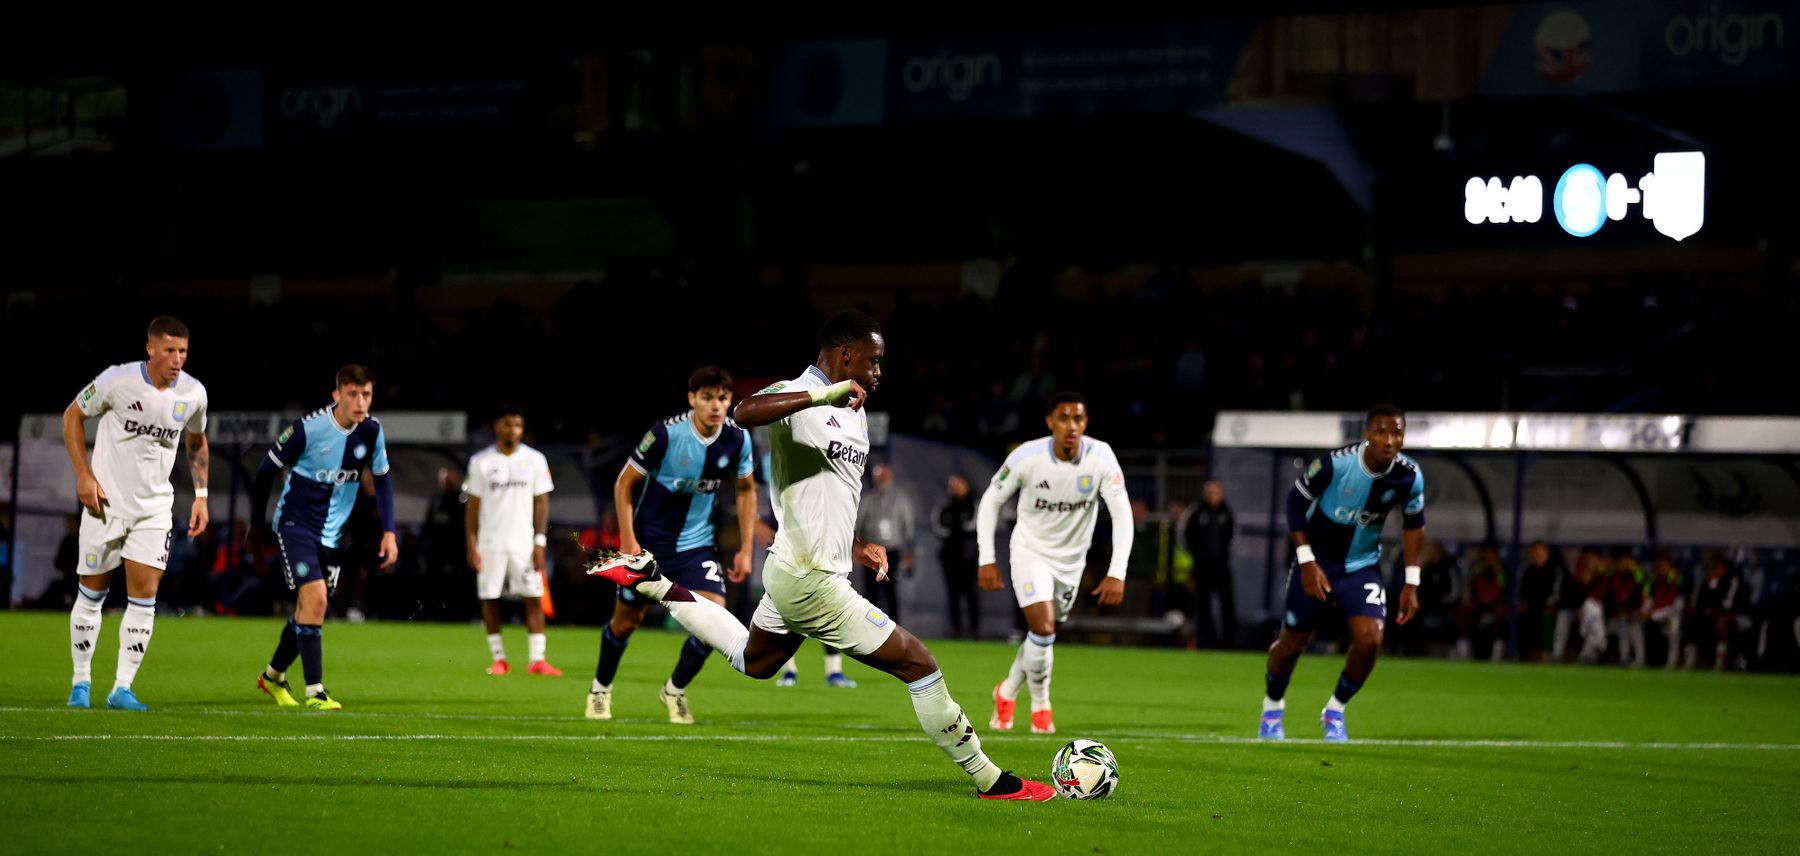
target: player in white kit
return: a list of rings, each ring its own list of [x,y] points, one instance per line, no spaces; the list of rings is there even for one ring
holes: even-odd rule
[[[155,598],[172,544],[174,492],[170,480],[177,438],[184,434],[195,494],[186,529],[192,538],[209,524],[207,501],[209,449],[205,435],[207,395],[203,384],[182,370],[188,355],[189,331],[181,321],[160,316],[148,326],[147,360],[111,366],[84,389],[62,415],[63,438],[76,475],[78,499],[85,510],[79,526],[79,583],[70,626],[73,673],[69,707],[90,707],[92,661],[102,622],[102,608],[116,567],[125,566],[128,603],[119,631],[119,652],[114,685],[106,700],[108,708],[137,711],[147,710],[130,689],[153,634]],[[83,423],[88,416],[100,418],[91,465],[87,453]]]
[[[549,495],[554,489],[546,457],[523,442],[524,418],[522,409],[508,404],[498,410],[494,423],[496,443],[476,453],[469,462],[465,484],[468,562],[477,573],[477,585],[492,662],[487,673],[500,676],[510,672],[501,637],[501,603],[503,594],[523,601],[528,639],[528,673],[557,677],[563,673],[548,663],[544,613],[545,577]]]
[[[922,643],[852,589],[846,578],[855,561],[886,575],[886,549],[855,539],[854,531],[870,444],[863,404],[880,383],[884,340],[874,318],[849,310],[829,317],[820,333],[817,361],[798,377],[767,388],[736,406],[735,421],[745,428],[769,425],[771,448],[771,496],[779,528],[764,567],[765,594],[748,629],[723,607],[664,578],[650,553],[602,556],[589,571],[662,603],[685,628],[728,658],[734,669],[760,680],[773,677],[808,635],[906,683],[922,730],[972,777],[982,798],[1041,801],[1055,795],[1049,786],[1021,779],[993,764],[982,751],[972,724],[952,699],[934,658]]]
[[[1053,435],[1022,444],[1011,453],[991,481],[979,504],[977,524],[979,585],[986,590],[999,590],[1003,585],[996,559],[995,536],[1002,507],[1016,492],[1019,496],[1017,520],[1010,543],[1011,585],[1030,629],[1005,680],[995,688],[991,728],[1011,730],[1016,696],[1022,684],[1030,684],[1032,733],[1055,733],[1049,692],[1057,627],[1067,619],[1077,595],[1097,520],[1099,501],[1104,500],[1110,517],[1113,546],[1107,575],[1091,593],[1103,607],[1117,605],[1123,600],[1125,570],[1133,541],[1133,521],[1120,467],[1110,445],[1085,435],[1089,417],[1083,397],[1073,392],[1060,392],[1050,397],[1046,422]]]

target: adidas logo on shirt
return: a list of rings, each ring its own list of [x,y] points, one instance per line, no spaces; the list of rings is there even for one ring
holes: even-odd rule
[[[142,412],[143,408],[140,402],[135,401],[129,406],[129,410]]]
[[[1046,480],[1039,482],[1036,486],[1037,489],[1044,490],[1050,490],[1051,488],[1050,483]]]
[[[841,428],[841,426],[834,416],[829,416],[826,424],[835,428]]]

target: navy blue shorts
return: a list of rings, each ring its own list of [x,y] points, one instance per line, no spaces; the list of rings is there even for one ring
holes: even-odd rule
[[[660,573],[674,583],[694,592],[706,592],[724,596],[726,590],[724,572],[715,547],[703,547],[680,552],[663,553],[652,550],[656,557]],[[636,605],[646,600],[630,588],[620,587],[619,592],[620,600],[628,604]]]
[[[318,535],[298,525],[290,525],[284,522],[276,531],[277,542],[281,551],[285,581],[290,591],[308,583],[323,580],[329,593],[335,590],[341,569],[340,553],[337,549],[323,546]]]
[[[1386,612],[1386,590],[1377,567],[1369,567],[1345,574],[1322,565],[1331,587],[1327,601],[1316,600],[1306,593],[1298,566],[1290,564],[1283,628],[1302,633],[1312,633],[1316,626],[1317,610],[1327,608],[1334,603],[1346,620],[1353,617],[1368,617],[1385,622]]]

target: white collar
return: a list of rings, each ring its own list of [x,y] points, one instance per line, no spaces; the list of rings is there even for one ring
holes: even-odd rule
[[[815,365],[810,365],[802,376],[810,376],[815,378],[821,383],[829,385],[831,382],[826,374]]]
[[[347,428],[342,426],[336,421],[335,410],[335,402],[324,409],[324,415],[329,425],[335,429],[343,436],[348,437],[354,432],[356,425],[354,424]]]
[[[1366,440],[1358,445],[1356,455],[1359,466],[1365,474],[1372,478],[1380,478],[1388,475],[1399,461],[1398,453],[1385,470],[1380,473],[1376,473],[1368,469],[1364,455],[1368,444]]]
[[[724,432],[725,425],[721,424],[711,437],[704,436],[698,429],[697,422],[691,409],[687,415],[687,420],[690,430],[695,438],[701,442],[703,446],[711,446]]]

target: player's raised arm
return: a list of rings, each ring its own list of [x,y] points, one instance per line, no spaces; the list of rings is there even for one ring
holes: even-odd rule
[[[734,409],[733,419],[742,427],[753,428],[777,422],[803,410],[822,405],[859,409],[868,395],[860,383],[847,379],[831,385],[788,392],[783,390],[785,384],[776,384],[738,403]]]

